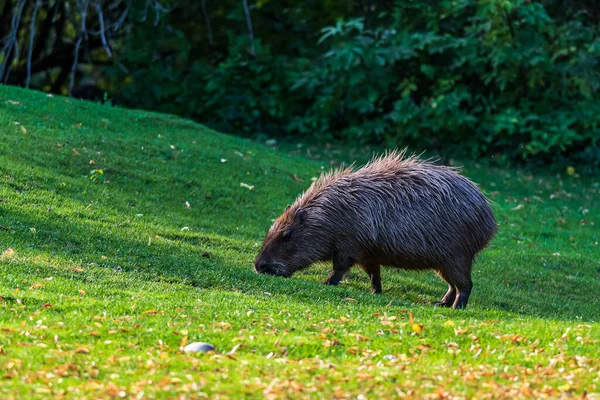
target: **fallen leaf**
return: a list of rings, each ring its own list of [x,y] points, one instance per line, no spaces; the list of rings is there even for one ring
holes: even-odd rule
[[[575,173],[576,172],[574,167],[570,166],[566,168],[566,171],[569,176],[573,176]]]
[[[82,268],[72,267],[71,269],[73,272],[82,273],[84,270]]]
[[[78,290],[79,294],[84,295],[86,295],[86,291],[80,289]]]
[[[184,348],[186,346],[188,338],[187,334],[186,336],[183,337],[180,342],[180,348]]]
[[[94,160],[90,160],[89,163],[91,165],[96,165],[96,162]]]
[[[78,348],[75,352],[75,354],[88,354],[91,352],[88,349],[84,348]]]
[[[186,208],[191,208],[191,206],[189,202],[187,201],[185,202]]]
[[[249,185],[245,183],[240,183],[240,186],[248,189],[252,191],[253,189],[254,191],[254,186]]]
[[[5,103],[13,105],[20,105],[22,104],[18,101],[12,100],[7,100]]]
[[[351,302],[357,302],[357,300],[352,298],[345,298],[344,300]]]
[[[53,306],[52,304],[48,303],[44,304],[43,303],[42,308],[52,308]]]
[[[143,313],[146,314],[153,315],[159,312],[158,311],[157,309],[150,309],[152,310],[148,310]]]
[[[44,287],[44,284],[38,283],[33,284],[30,288],[31,289],[40,289]]]
[[[221,161],[221,163],[226,163],[227,161],[228,160],[223,158],[219,161]]]
[[[75,149],[77,148],[73,148],[72,151],[75,155],[80,156],[80,153]]]
[[[4,251],[0,256],[0,259],[6,259],[11,258],[15,255],[15,251],[10,247]]]
[[[300,178],[295,174],[293,174],[294,181],[295,180],[300,182],[304,182],[304,180]]]
[[[27,132],[26,128],[22,125],[21,124],[20,128],[23,133],[26,134]]]
[[[455,325],[453,321],[449,320],[445,322],[444,325],[445,326],[453,326]]]
[[[412,324],[411,326],[412,330],[418,334],[420,334],[423,330],[423,325],[419,324]]]
[[[510,210],[513,210],[514,211],[523,209],[525,207],[521,204],[520,204],[515,207]]]

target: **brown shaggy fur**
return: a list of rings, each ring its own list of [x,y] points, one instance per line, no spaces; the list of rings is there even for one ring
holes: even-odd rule
[[[413,156],[407,157],[404,152],[393,151],[371,161],[361,169],[339,169],[323,175],[280,216],[269,230],[255,264],[257,272],[287,276],[318,261],[333,260],[333,271],[326,284],[337,285],[349,269],[356,263],[371,277],[373,292],[381,293],[380,266],[385,265],[401,269],[434,269],[449,285],[449,289],[438,305],[462,308],[466,306],[472,288],[471,269],[476,254],[486,247],[496,231],[497,225],[487,200],[475,184],[450,167],[438,166]]]

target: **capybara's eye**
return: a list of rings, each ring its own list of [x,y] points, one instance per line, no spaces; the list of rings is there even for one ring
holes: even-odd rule
[[[291,230],[286,232],[285,232],[282,237],[282,241],[289,241],[291,239],[292,235],[292,231]]]

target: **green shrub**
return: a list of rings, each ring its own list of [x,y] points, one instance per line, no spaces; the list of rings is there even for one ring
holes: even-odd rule
[[[600,168],[600,31],[597,17],[585,2],[510,0],[460,0],[428,2],[398,0],[390,7],[371,8],[368,12],[352,2],[309,7],[292,7],[281,1],[263,1],[252,9],[256,35],[256,56],[250,56],[240,8],[226,16],[215,35],[216,45],[198,55],[192,50],[198,47],[198,38],[182,33],[146,36],[144,40],[158,48],[177,49],[177,55],[151,62],[151,53],[133,52],[124,60],[137,71],[132,83],[122,91],[127,104],[182,114],[227,132],[242,134],[262,133],[273,136],[292,136],[300,139],[335,140],[469,152],[473,157],[496,154],[511,158],[549,163],[580,163],[589,171]],[[281,26],[270,24],[273,12],[280,12]],[[142,96],[150,87],[152,96]]]

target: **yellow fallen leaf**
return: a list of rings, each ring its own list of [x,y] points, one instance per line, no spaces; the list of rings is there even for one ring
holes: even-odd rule
[[[20,128],[23,133],[26,134],[27,132],[26,128],[22,125],[21,124]]]
[[[32,289],[40,289],[44,287],[44,285],[40,283],[36,283],[34,284],[29,288]]]
[[[248,189],[252,191],[253,189],[254,191],[254,186],[246,184],[247,183],[240,183],[240,186]]]
[[[574,167],[570,166],[566,168],[566,171],[569,176],[573,176],[575,173],[576,172]]]
[[[11,258],[15,255],[15,251],[10,247],[9,247],[0,255],[0,259],[6,259]]]
[[[88,354],[91,352],[88,349],[84,348],[78,348],[75,352],[75,354]]]
[[[412,324],[411,326],[412,330],[418,334],[420,334],[423,330],[423,325],[419,324]]]
[[[449,320],[445,322],[444,325],[445,326],[453,326],[455,325],[453,321]]]
[[[345,298],[346,301],[353,302],[357,302],[357,300],[352,298]]]
[[[86,291],[80,289],[78,290],[79,294],[84,295],[86,294]]]

